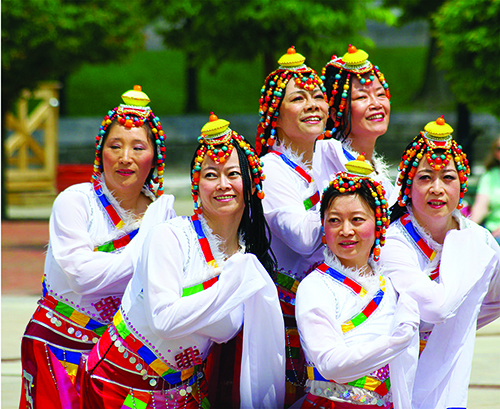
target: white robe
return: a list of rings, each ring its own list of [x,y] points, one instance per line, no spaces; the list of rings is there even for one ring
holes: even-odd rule
[[[82,183],[70,187],[59,194],[53,205],[49,226],[50,240],[45,261],[44,278],[48,293],[56,299],[70,305],[78,311],[103,324],[110,324],[112,317],[107,311],[99,310],[94,305],[100,301],[112,297],[118,305],[127,284],[133,274],[133,260],[140,246],[141,238],[151,223],[143,223],[139,232],[126,247],[111,253],[94,251],[95,247],[122,236],[140,226],[141,222],[134,219],[124,211],[108,192],[107,197],[121,217],[125,224],[122,229],[117,229],[109,217],[95,193],[93,183]],[[164,220],[176,216],[173,208],[174,196],[164,195],[149,206],[143,220]]]
[[[314,180],[309,184],[277,155],[269,152],[262,158],[266,179],[264,183],[265,197],[263,201],[264,213],[272,233],[271,245],[278,262],[278,268],[299,281],[309,272],[314,265],[322,260],[321,223],[319,211],[319,203],[313,208],[306,210],[303,202],[319,190]],[[276,146],[275,150],[283,153],[295,163],[306,169],[300,159],[282,146]]]
[[[388,230],[385,246],[381,254],[381,262],[398,292],[408,292],[418,302],[422,320],[421,331],[433,330],[418,363],[413,396],[413,409],[460,407],[466,407],[476,328],[485,325],[500,316],[500,248],[489,232],[455,211],[454,216],[459,222],[459,230],[451,230],[447,235],[442,246],[433,241],[411,216],[413,224],[420,235],[436,254],[432,263],[410,240],[400,221],[393,223]],[[439,284],[428,279],[430,272],[436,268],[440,262]]]
[[[276,289],[269,275],[253,254],[236,253],[225,262],[222,253],[217,250],[217,240],[208,227],[200,217],[215,260],[218,266],[216,270],[207,264],[196,234],[188,218],[179,217],[153,227],[147,237],[132,280],[124,293],[121,311],[128,329],[138,338],[147,339],[157,355],[170,367],[181,370],[174,357],[188,347],[198,351],[202,360],[206,359],[214,342],[223,343],[233,338],[244,324],[240,393],[242,408],[266,407],[274,408],[283,406],[285,377],[284,327]],[[219,274],[219,280],[208,289],[182,298],[183,289],[203,282]]]
[[[345,268],[327,250],[327,264],[362,285],[369,293],[363,298],[355,294],[347,287],[328,275],[315,271],[308,275],[299,285],[296,300],[296,314],[301,341],[308,361],[313,364],[324,378],[332,380],[340,384],[350,382],[360,378],[389,364],[391,383],[391,390],[386,398],[394,400],[395,408],[408,409],[411,398],[411,391],[418,353],[418,328],[419,316],[416,303],[404,294],[398,298],[390,280],[386,279],[386,289],[383,299],[373,314],[362,324],[343,334],[341,325],[360,312],[380,287],[379,281],[380,269],[375,268],[373,276],[367,277],[360,276],[358,271]],[[325,381],[307,380],[312,394],[323,396],[320,392],[327,389],[329,385]],[[330,400],[353,402],[340,396],[329,396]],[[357,389],[356,393],[364,393]]]
[[[347,171],[345,164],[351,160],[345,155],[344,148],[355,160],[360,153],[355,152],[350,146],[348,142],[343,143],[335,139],[328,139],[324,140],[319,140],[316,142],[313,160],[313,173],[317,184],[321,192],[326,188],[334,177],[336,173]],[[381,156],[374,152],[373,159],[373,163],[376,171],[369,175],[373,179],[378,182],[382,183],[386,193],[385,195],[388,202],[391,197],[394,187],[394,183],[390,180],[387,170],[387,166]]]

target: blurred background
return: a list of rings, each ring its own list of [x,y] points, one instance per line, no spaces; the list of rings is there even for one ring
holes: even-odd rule
[[[500,132],[500,0],[366,0],[362,1],[324,0],[129,0],[125,3],[117,0],[2,0],[2,219],[25,217],[47,217],[56,194],[70,184],[88,180],[94,156],[94,139],[105,112],[121,103],[120,94],[139,83],[151,99],[150,105],[161,120],[168,138],[167,169],[171,181],[166,188],[180,198],[189,196],[189,163],[199,131],[212,111],[230,121],[232,127],[253,142],[258,120],[258,101],[265,76],[277,67],[277,60],[292,45],[307,58],[306,63],[319,72],[333,54],[344,55],[350,43],[368,52],[371,60],[386,75],[392,96],[392,112],[389,130],[377,143],[377,150],[387,158],[395,171],[403,148],[427,123],[442,114],[455,130],[454,134],[469,155],[473,168],[469,198],[473,197],[475,182],[492,141]],[[44,206],[48,212],[33,211]]]

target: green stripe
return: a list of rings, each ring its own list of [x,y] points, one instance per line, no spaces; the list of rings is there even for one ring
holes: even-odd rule
[[[75,309],[61,302],[58,302],[55,308],[55,311],[67,317],[68,319],[71,316],[74,310]]]
[[[307,199],[303,201],[305,209],[306,210],[308,210],[313,207],[313,204],[310,198]]]
[[[211,405],[207,397],[204,397],[201,403],[202,409],[210,409]]]
[[[116,327],[117,331],[121,338],[125,339],[131,333],[126,326],[125,322],[122,320]]]
[[[284,274],[280,273],[278,273],[277,278],[277,284],[278,284],[290,290],[293,286],[296,280]]]
[[[107,329],[109,327],[106,325],[93,329],[93,333],[94,331],[100,338],[103,334]]]
[[[103,252],[111,252],[115,251],[115,249],[114,242],[112,241],[105,243],[97,247],[97,250]]]
[[[286,357],[289,358],[297,359],[299,358],[300,348],[286,346]]]
[[[364,322],[367,318],[363,313],[361,313],[359,314],[351,320],[353,324],[355,327],[359,325]]]
[[[348,384],[348,385],[361,388],[364,388],[366,382],[367,376],[362,377],[354,381],[346,383]]]
[[[183,288],[182,295],[182,297],[192,295],[196,293],[200,292],[204,290],[203,283],[202,283],[189,287]]]

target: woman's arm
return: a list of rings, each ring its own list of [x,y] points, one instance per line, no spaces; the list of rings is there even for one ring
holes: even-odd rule
[[[320,278],[310,276],[303,280],[298,288],[296,302],[296,316],[302,344],[307,354],[323,377],[342,383],[353,381],[387,364],[407,348],[418,328],[419,318],[417,304],[406,296],[400,298],[394,320],[393,329],[391,333],[379,336],[368,342],[363,342],[353,345],[346,345],[340,323],[336,318],[336,309],[343,305],[336,306],[335,297]]]
[[[475,222],[479,224],[484,220],[488,213],[489,203],[489,196],[482,194],[478,193],[475,198],[474,204],[473,205],[471,211],[470,219]]]

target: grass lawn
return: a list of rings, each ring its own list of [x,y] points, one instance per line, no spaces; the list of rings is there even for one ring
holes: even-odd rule
[[[66,86],[67,116],[102,116],[105,111],[121,103],[119,95],[139,83],[151,99],[151,105],[157,115],[161,116],[182,114],[185,104],[185,89],[184,56],[182,52],[174,50],[163,50],[159,51],[139,51],[122,62],[97,65],[86,65],[70,76]],[[201,113],[207,113],[212,110],[220,114],[257,113],[261,87],[265,76],[261,60],[258,58],[251,62],[231,62],[221,63],[216,71],[212,71],[202,66],[199,75],[199,94]],[[419,108],[412,103],[412,97],[421,84],[427,50],[423,47],[416,48],[380,48],[369,51],[371,61],[378,65],[386,77],[390,87],[393,111],[408,111]],[[323,61],[305,61],[319,72],[330,56]]]

